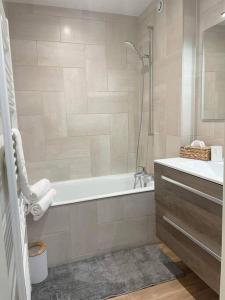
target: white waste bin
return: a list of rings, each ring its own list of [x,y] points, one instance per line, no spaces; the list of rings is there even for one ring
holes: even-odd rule
[[[30,271],[31,283],[33,284],[37,284],[43,281],[47,278],[48,274],[47,255],[47,245],[43,242],[35,242],[30,244],[29,245],[29,259]]]

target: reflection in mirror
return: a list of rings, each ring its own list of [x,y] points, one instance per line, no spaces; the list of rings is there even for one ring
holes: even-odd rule
[[[205,31],[203,35],[203,57],[202,80],[202,120],[225,120],[225,22],[221,23]]]

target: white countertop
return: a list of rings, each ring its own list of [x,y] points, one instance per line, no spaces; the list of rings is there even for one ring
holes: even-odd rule
[[[223,185],[224,162],[219,162],[205,161],[189,159],[177,157],[177,158],[160,159],[156,160],[155,161],[155,162],[172,168],[192,175],[208,180],[215,183]]]

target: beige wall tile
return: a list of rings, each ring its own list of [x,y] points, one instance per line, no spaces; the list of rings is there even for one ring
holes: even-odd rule
[[[224,138],[224,134],[225,130],[224,123],[222,122],[220,123],[215,123],[214,126],[214,137],[216,137],[218,139],[222,139]]]
[[[91,20],[84,20],[84,42],[87,44],[100,44],[105,43],[106,34],[105,23],[106,22]]]
[[[165,158],[166,156],[166,136],[163,134],[155,134],[154,137],[154,159],[158,159]]]
[[[16,92],[16,101],[18,114],[19,116],[28,115],[42,115],[43,113],[43,101],[41,92]]]
[[[128,41],[136,42],[137,38],[137,18],[129,17],[119,15],[115,15],[111,14],[111,19],[109,15],[106,21],[106,34],[108,41],[112,37],[113,40],[120,43],[126,41],[130,40]]]
[[[78,115],[72,114],[68,116],[68,134],[71,136],[95,135],[106,135],[110,134],[110,116],[106,114],[93,114],[89,115],[81,114]]]
[[[176,54],[167,59],[166,66],[166,102],[166,111],[165,115],[166,121],[166,130],[168,135],[174,135],[178,136],[180,134],[181,116],[181,109],[182,85],[181,74],[182,66],[181,55]],[[173,75],[171,78],[171,73]]]
[[[70,216],[69,218],[70,222],[71,236],[72,246],[71,253],[72,251],[71,257],[75,257],[83,255],[95,254],[97,251],[97,211],[97,203],[94,201],[76,205],[71,205],[69,208]]]
[[[179,156],[179,149],[181,145],[181,141],[180,136],[173,136],[167,135],[166,140],[166,156],[169,157],[175,157]]]
[[[140,194],[127,195],[123,197],[124,207],[124,216],[126,219],[143,217],[144,216],[155,215],[155,201],[154,194],[155,193],[152,192],[148,193],[143,193],[140,197]]]
[[[128,153],[128,172],[135,172],[136,168],[136,153]]]
[[[96,63],[91,61],[87,61],[86,64],[87,81],[87,85],[88,91],[107,91],[107,71],[105,67],[100,64],[99,65]]]
[[[61,159],[53,160],[55,159],[43,161],[35,163],[31,163],[27,164],[29,177],[34,182],[41,179],[41,178],[45,177],[52,181],[62,181],[66,180],[84,178],[91,177],[91,166],[90,157],[79,157],[75,158]]]
[[[91,153],[92,174],[92,176],[99,176],[106,175],[110,174],[111,169],[110,158],[110,136],[104,135],[106,136],[99,136],[91,137],[90,145]]]
[[[44,114],[44,118],[45,134],[47,139],[53,139],[67,136],[67,129],[66,110],[64,102],[64,94],[62,93],[49,92],[49,93],[42,93],[43,99]]]
[[[104,43],[105,39],[105,23],[101,21],[89,20],[76,19],[68,18],[62,18],[60,19],[61,23],[61,41],[65,42],[84,43],[89,44],[93,44]]]
[[[49,139],[53,139],[61,137],[65,137],[67,133],[67,125],[66,120],[64,115],[53,113],[45,116],[44,117],[44,126],[46,134],[46,138]]]
[[[28,235],[31,239],[35,240],[35,238],[37,238],[43,235],[58,233],[67,231],[69,228],[69,215],[68,206],[64,205],[59,208],[57,207],[51,207],[46,213],[41,220],[37,221],[33,221],[33,217],[29,214],[27,218],[28,230]]]
[[[33,40],[54,41],[60,41],[60,28],[58,18],[49,16],[30,14],[21,14],[17,13],[19,14],[12,16],[14,17],[9,17],[10,34],[12,38],[28,40]]]
[[[17,91],[62,91],[63,89],[63,81],[62,70],[58,68],[54,67],[50,67],[24,66],[16,66],[14,69],[15,87]]]
[[[69,160],[59,160],[41,161],[39,160],[38,162],[34,163],[33,162],[28,164],[27,166],[29,178],[30,178],[32,183],[36,182],[38,180],[42,179],[43,177],[47,178],[51,181],[58,181],[69,180],[70,178],[70,162],[67,161]]]
[[[107,64],[108,68],[113,69],[124,69],[126,66],[127,61],[126,48],[123,43],[120,42],[116,43],[115,40],[111,40],[111,39],[107,41],[106,48],[106,54]]]
[[[128,114],[114,114],[116,115],[112,115],[111,122],[111,142],[110,140],[111,148],[111,170],[113,174],[120,173],[126,173],[127,171],[128,153]]]
[[[20,116],[18,122],[19,120],[19,128],[20,128],[23,140],[23,146],[25,155],[25,159],[29,162],[41,161],[45,159],[45,132],[43,124],[43,117],[41,116]]]
[[[46,156],[47,160],[54,159],[76,158],[85,157],[89,157],[90,155],[90,144],[89,137],[83,136],[85,137],[68,137],[52,140],[47,141],[46,146]]]
[[[70,179],[88,178],[92,176],[91,169],[91,161],[90,156],[86,156],[88,157],[81,157],[73,158],[73,160],[68,160],[69,165]]]
[[[137,75],[135,71],[129,70],[109,70],[108,73],[108,85],[109,91],[133,91],[137,89]]]
[[[166,124],[165,120],[166,112],[166,102],[167,96],[166,91],[167,91],[165,83],[154,87],[154,100],[155,98],[154,105],[154,133],[158,134],[167,132],[166,131]]]
[[[139,96],[137,92],[133,93],[129,93],[129,106],[128,125],[128,138],[129,152],[131,152],[136,153],[137,145],[137,139],[139,130],[140,112],[141,110],[139,100]]]
[[[220,72],[221,71],[223,72],[225,69],[225,54],[223,53],[205,53],[205,71],[208,72],[212,71],[216,71]]]
[[[26,165],[28,176],[30,184],[33,184],[39,180],[43,178],[47,178],[50,180],[56,180],[49,176],[49,170],[47,166],[47,163],[44,161],[40,162],[39,160],[39,162],[35,162],[33,163],[27,162]],[[25,158],[26,160],[26,155]]]
[[[114,113],[121,113],[128,112],[128,95],[127,93],[119,92],[111,93],[113,92],[94,92],[92,93],[88,93],[88,113],[107,113],[111,114]]]
[[[18,65],[23,65],[27,66],[34,65],[37,63],[37,48],[36,41],[22,40],[11,40],[11,46],[12,58],[13,64]]]
[[[84,23],[82,19],[63,18],[60,18],[60,28],[61,40],[62,42],[66,42],[83,43],[84,42],[83,23]]]
[[[41,237],[41,241],[42,239],[48,246],[48,267],[52,267],[65,264],[71,261],[69,261],[71,246],[70,236],[68,231],[63,232],[62,230],[62,232],[49,235]]]
[[[131,219],[124,222],[116,222],[107,224],[107,223],[99,225],[98,236],[98,246],[100,250],[107,249],[111,249],[121,247],[134,246],[151,243],[156,241],[155,232],[155,228],[153,220],[155,221],[154,215],[153,217],[144,217],[135,219]]]
[[[123,196],[121,197],[115,197],[105,200],[100,201],[102,200],[97,201],[97,212],[98,220],[97,218],[98,224],[110,223],[122,220],[124,217],[124,205]]]
[[[167,55],[169,55],[173,54],[178,51],[178,52],[182,50],[183,44],[183,19],[184,15],[183,8],[183,1],[176,0],[174,1],[167,1],[166,6],[166,49]]]
[[[67,113],[71,114],[76,113],[86,113],[87,111],[87,101],[86,90],[85,73],[83,69],[75,68],[65,68],[64,70],[63,68],[64,84],[65,97],[66,103]]]
[[[107,85],[108,87],[107,78],[107,72],[106,59],[105,46],[103,45],[88,45],[87,44],[85,53],[86,55],[86,63],[87,83],[87,87],[88,91],[107,91]]]
[[[50,66],[73,67],[84,67],[84,45],[66,43],[48,42],[43,42],[39,41],[38,43],[37,41],[38,63],[40,65],[46,66]]]

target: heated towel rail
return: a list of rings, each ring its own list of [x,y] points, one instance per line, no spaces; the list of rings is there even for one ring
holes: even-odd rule
[[[8,21],[4,16],[0,15],[0,82],[1,86],[0,91],[0,108],[2,125],[4,150],[9,190],[9,201],[5,201],[4,206],[2,200],[0,204],[0,212],[3,212],[3,217],[0,224],[1,230],[0,234],[4,237],[4,248],[6,256],[9,287],[10,285],[11,294],[8,298],[12,300],[16,299],[23,300],[31,300],[31,291],[28,261],[28,252],[25,217],[23,200],[18,197],[17,190],[17,180],[15,170],[14,152],[13,148],[11,128],[17,126],[16,113],[15,94],[10,46],[8,25]]]

